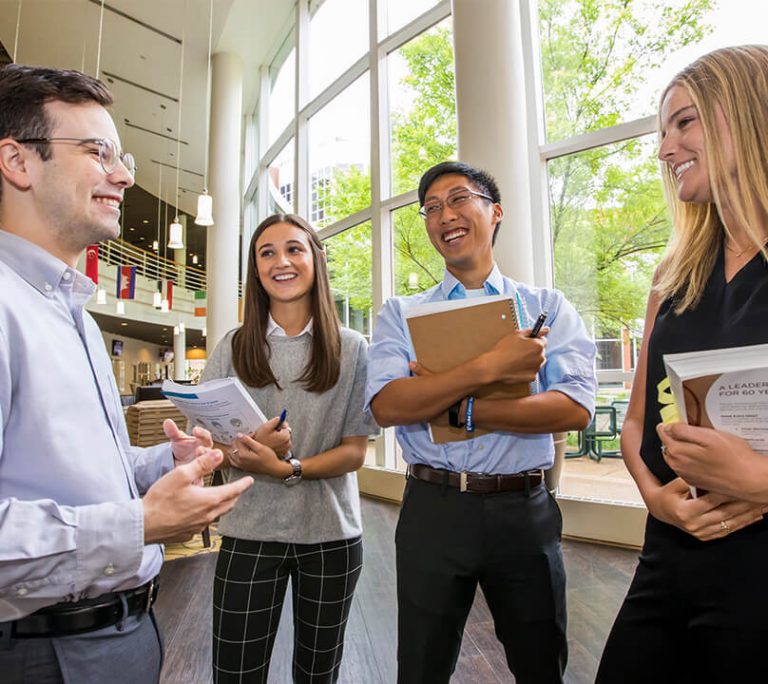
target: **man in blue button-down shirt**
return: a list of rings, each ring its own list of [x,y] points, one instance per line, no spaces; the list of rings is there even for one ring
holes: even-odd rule
[[[120,152],[119,137],[107,109],[112,97],[99,81],[80,73],[10,64],[0,70],[0,674],[8,682],[157,682],[161,663],[160,641],[150,611],[156,576],[162,563],[162,541],[189,536],[232,507],[239,494],[253,482],[249,478],[216,488],[198,486],[198,480],[221,462],[221,452],[211,449],[210,434],[198,428],[187,436],[170,420],[163,426],[170,443],[146,449],[131,447],[110,362],[100,331],[84,307],[96,286],[74,268],[87,245],[119,236],[120,205],[125,190],[133,185],[133,158]]]
[[[520,284],[502,275],[494,262],[492,248],[503,215],[498,187],[491,175],[463,163],[445,162],[426,171],[419,185],[419,200],[429,238],[446,262],[444,282],[419,295],[391,298],[379,313],[369,354],[367,406],[381,426],[393,426],[410,469],[396,536],[398,585],[398,679],[399,683],[448,682],[458,656],[463,628],[479,582],[486,598],[510,668],[519,684],[561,682],[566,662],[565,578],[560,547],[561,521],[559,509],[542,482],[542,470],[552,466],[554,457],[552,432],[585,428],[591,419],[595,401],[594,347],[579,316],[559,291]],[[519,306],[523,330],[503,338],[493,349],[445,373],[432,373],[416,360],[404,314],[416,304],[497,294],[509,295]],[[437,444],[430,441],[427,422],[448,411],[453,425],[471,423],[493,432],[465,441]],[[496,381],[533,383],[532,395],[517,399],[475,400],[473,394],[483,385]],[[530,328],[541,311],[548,311],[547,326],[534,338]]]

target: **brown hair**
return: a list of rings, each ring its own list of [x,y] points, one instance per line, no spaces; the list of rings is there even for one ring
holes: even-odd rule
[[[98,80],[78,71],[9,64],[0,69],[0,139],[9,137],[14,139],[37,138],[46,138],[50,136],[53,123],[45,110],[44,105],[50,102],[57,101],[73,104],[94,102],[105,107],[110,106],[113,100],[107,88]],[[50,145],[43,143],[32,143],[42,160],[49,160],[51,155]],[[0,178],[0,198],[2,191],[2,182]]]
[[[301,217],[291,214],[274,214],[260,223],[250,240],[243,319],[243,324],[232,337],[233,364],[238,376],[248,385],[258,387],[274,384],[280,387],[269,364],[271,349],[266,335],[269,311],[269,297],[258,277],[256,242],[268,227],[280,223],[288,223],[304,231],[307,235],[314,262],[314,281],[311,293],[311,310],[313,318],[312,353],[305,369],[297,381],[302,383],[307,391],[320,393],[332,388],[339,379],[341,345],[340,324],[330,287],[328,272],[322,243],[313,228]]]
[[[708,173],[713,193],[713,202],[705,204],[684,202],[677,197],[677,181],[669,164],[662,164],[662,172],[667,200],[673,216],[674,231],[658,273],[654,289],[661,299],[675,298],[677,313],[697,306],[713,268],[724,236],[729,234],[729,227],[724,223],[722,207],[727,204],[736,220],[743,226],[753,245],[768,257],[759,228],[761,216],[768,215],[768,59],[768,45],[746,45],[720,49],[702,56],[674,77],[661,96],[660,105],[673,87],[682,86],[687,90],[698,112],[703,130]],[[728,126],[736,164],[735,179],[726,171],[725,148],[717,122],[718,110],[722,111]],[[659,113],[659,130],[662,122]]]

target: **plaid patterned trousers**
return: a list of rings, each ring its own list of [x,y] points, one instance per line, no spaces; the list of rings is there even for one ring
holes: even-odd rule
[[[270,660],[289,577],[292,590],[294,635],[293,682],[317,684],[336,682],[342,657],[344,633],[352,602],[352,596],[362,568],[362,538],[314,544],[298,544],[275,542],[263,542],[223,537],[215,573],[213,605],[213,674],[215,683],[266,683]]]

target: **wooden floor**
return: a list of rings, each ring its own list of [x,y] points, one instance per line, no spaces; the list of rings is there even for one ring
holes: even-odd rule
[[[398,506],[364,498],[363,507],[365,558],[363,572],[356,592],[346,635],[344,659],[339,681],[348,684],[388,684],[396,681],[396,619],[394,535]],[[569,662],[565,680],[570,684],[593,683],[600,652],[635,568],[637,552],[574,541],[565,541],[563,545],[568,580]],[[211,634],[211,587],[216,555],[209,554],[167,562],[161,573],[161,590],[155,609],[166,641],[166,657],[161,684],[203,684],[210,682]],[[452,684],[513,683],[514,679],[507,669],[503,651],[493,632],[493,624],[482,594],[478,593],[466,627],[461,653]],[[289,592],[275,646],[269,681],[275,684],[289,684],[291,640],[289,616],[290,596]]]

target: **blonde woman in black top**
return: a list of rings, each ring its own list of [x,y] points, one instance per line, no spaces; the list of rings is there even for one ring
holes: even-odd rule
[[[768,235],[768,46],[743,46],[719,50],[701,57],[675,77],[661,97],[659,157],[674,221],[674,233],[656,276],[649,301],[641,356],[622,433],[622,454],[649,510],[645,542],[636,573],[606,646],[597,679],[598,683],[667,682],[765,682],[762,652],[768,639],[768,526],[762,517],[768,503],[768,459],[753,452],[743,440],[718,430],[680,425],[659,425],[672,400],[662,360],[662,354],[768,343],[768,270],[765,247]],[[704,486],[710,493],[691,499],[688,484]]]

